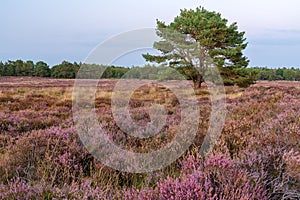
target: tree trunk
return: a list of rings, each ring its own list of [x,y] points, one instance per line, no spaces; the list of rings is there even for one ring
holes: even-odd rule
[[[198,78],[193,80],[195,89],[197,89],[201,88],[202,81],[203,83],[204,81],[202,75],[199,74],[197,77]]]

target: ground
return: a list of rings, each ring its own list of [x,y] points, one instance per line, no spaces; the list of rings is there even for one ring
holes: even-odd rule
[[[200,115],[199,129],[193,144],[183,156],[166,168],[149,174],[134,174],[122,172],[104,166],[87,151],[78,137],[72,118],[72,93],[74,80],[27,77],[0,77],[0,199],[63,199],[93,198],[98,199],[194,199],[216,198],[223,199],[265,199],[300,198],[300,153],[300,82],[274,81],[275,82],[260,81],[248,88],[226,87],[227,116],[220,138],[212,150],[204,159],[198,152],[209,125],[209,116],[211,108],[209,91],[204,87],[195,91],[199,103]],[[150,84],[135,91],[130,101],[130,115],[137,124],[144,125],[150,121],[148,109],[152,103],[157,103],[165,106],[168,116],[166,125],[157,136],[145,139],[138,139],[121,132],[113,118],[110,105],[111,92],[118,80],[101,80],[94,100],[99,122],[107,129],[109,137],[117,144],[136,152],[144,152],[161,148],[172,140],[180,125],[180,104],[175,95],[160,83]]]

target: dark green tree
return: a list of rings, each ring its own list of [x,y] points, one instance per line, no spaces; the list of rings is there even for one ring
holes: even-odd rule
[[[16,76],[16,70],[15,61],[8,60],[5,64],[6,65],[5,70],[6,77],[7,76]]]
[[[276,78],[277,80],[281,80],[284,79],[283,72],[284,74],[284,70],[287,68],[283,67],[285,68],[280,68],[276,70]]]
[[[24,76],[25,74],[25,72],[23,66],[24,62],[21,60],[16,60],[15,62],[14,60],[15,70],[15,75],[18,76]]]
[[[48,64],[42,61],[38,61],[40,62],[37,62],[35,67],[34,70],[34,75],[40,77],[50,77],[51,73],[51,71],[48,65],[46,65]]]
[[[5,76],[6,75],[5,72],[5,65],[1,60],[0,65],[0,76]]]
[[[51,76],[54,78],[75,78],[78,71],[80,67],[75,61],[75,63],[71,63],[66,61],[63,61],[61,64],[54,66],[51,68]]]
[[[285,80],[287,80],[294,81],[296,78],[296,72],[294,68],[290,69],[285,69],[283,72],[283,76]]]
[[[33,76],[34,74],[34,70],[35,66],[33,61],[29,60],[24,63],[23,64],[24,69],[25,73],[25,76]]]
[[[209,11],[199,6],[198,8],[189,10],[185,9],[181,10],[180,15],[175,18],[173,22],[168,25],[161,21],[157,20],[157,35],[163,39],[154,43],[154,48],[158,49],[163,54],[159,56],[147,54],[143,55],[146,61],[166,64],[171,67],[175,67],[188,78],[192,80],[196,88],[200,87],[204,79],[205,74],[212,65],[212,64],[218,68],[224,80],[224,83],[230,85],[236,84],[242,86],[247,86],[255,82],[256,75],[244,70],[247,66],[249,62],[242,52],[247,46],[246,40],[244,37],[245,32],[239,32],[236,22],[229,25],[227,19],[222,18],[219,13]]]

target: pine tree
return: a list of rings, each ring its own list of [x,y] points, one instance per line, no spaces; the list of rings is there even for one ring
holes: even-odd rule
[[[243,87],[246,87],[255,82],[256,75],[248,73],[245,69],[250,61],[244,56],[242,51],[247,47],[246,38],[244,38],[244,31],[239,33],[237,23],[228,24],[228,20],[221,17],[221,14],[209,11],[201,7],[188,10],[182,9],[180,15],[175,18],[173,22],[168,25],[161,21],[157,20],[157,34],[162,40],[154,43],[154,47],[160,51],[163,55],[153,55],[147,54],[143,55],[146,61],[166,64],[177,69],[187,77],[193,81],[196,88],[201,87],[201,83],[204,82],[204,77],[212,64],[218,68],[225,84],[230,85],[236,84]]]

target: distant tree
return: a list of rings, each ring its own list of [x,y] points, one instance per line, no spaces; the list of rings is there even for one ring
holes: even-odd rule
[[[114,78],[122,78],[123,75],[128,71],[129,71],[128,68],[120,67],[110,66],[112,67],[108,67],[111,69],[113,79]]]
[[[32,76],[34,75],[34,71],[35,65],[33,61],[29,60],[30,61],[25,61],[27,62],[23,63],[24,73],[25,71],[24,75],[27,76]]]
[[[285,80],[289,80],[294,81],[296,77],[296,74],[295,69],[291,68],[293,69],[285,69],[283,72],[283,76]]]
[[[3,62],[1,60],[0,65],[0,76],[5,76],[5,66]]]
[[[48,64],[42,61],[38,61],[40,62],[37,62],[35,67],[34,70],[34,75],[40,77],[50,77],[51,73],[51,71],[48,65],[46,65]]]
[[[5,62],[6,68],[5,72],[6,76],[16,76],[16,70],[15,61],[8,60],[6,64]]]
[[[76,62],[72,64],[72,63],[65,61],[64,60],[61,64],[54,66],[51,69],[51,76],[55,78],[75,78],[80,66]]]
[[[141,76],[141,72],[140,67],[133,67],[132,69],[131,67],[130,73],[126,74],[126,78],[139,79]]]
[[[257,79],[260,80],[267,80],[272,81],[281,80],[300,81],[300,69],[294,68],[285,68],[287,67],[273,69],[265,67],[258,67],[254,68],[247,68],[247,71],[251,72],[254,71],[258,74]]]
[[[295,77],[295,81],[300,81],[300,69],[298,69],[297,71],[296,69]]]
[[[276,79],[279,80],[283,80],[284,78],[284,74],[283,76],[284,70],[287,68],[280,68],[276,70]]]
[[[228,25],[226,19],[222,18],[220,14],[215,12],[211,12],[199,6],[196,10],[189,10],[185,9],[181,11],[180,15],[175,18],[173,22],[168,25],[161,21],[157,20],[157,35],[162,38],[162,40],[154,43],[154,48],[158,49],[163,54],[160,56],[147,54],[143,55],[146,60],[152,62],[168,64],[171,67],[177,67],[189,78],[193,81],[196,88],[200,87],[202,82],[204,81],[204,76],[209,67],[210,62],[209,58],[212,58],[212,62],[218,67],[224,79],[224,83],[232,85],[237,84],[241,86],[247,86],[255,82],[255,76],[247,73],[247,71],[242,69],[247,67],[249,60],[243,55],[242,51],[246,48],[247,44],[244,37],[245,32],[239,32],[236,23]],[[184,34],[185,36],[179,35]]]
[[[103,78],[112,78],[112,72],[111,67],[107,67],[105,71],[103,72],[102,77]]]
[[[25,74],[25,72],[23,66],[23,61],[21,60],[16,60],[15,62],[14,60],[15,70],[15,75],[18,76],[24,76]]]

